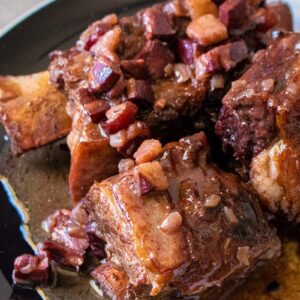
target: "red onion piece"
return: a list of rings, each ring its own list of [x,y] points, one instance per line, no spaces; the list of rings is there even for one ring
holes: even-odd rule
[[[102,127],[108,135],[114,134],[125,128],[130,124],[134,122],[137,114],[138,108],[136,105],[129,101],[126,102],[113,107],[106,112],[106,115],[108,119],[107,121],[102,123],[101,125]]]

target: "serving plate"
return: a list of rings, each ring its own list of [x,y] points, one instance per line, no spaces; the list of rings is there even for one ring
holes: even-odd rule
[[[12,286],[11,276],[14,258],[23,253],[32,253],[36,243],[46,237],[40,226],[43,219],[57,208],[68,208],[71,204],[69,198],[67,183],[70,158],[64,139],[44,148],[29,152],[17,158],[12,156],[9,148],[9,144],[1,126],[0,128],[0,173],[1,177],[0,200],[0,300],[12,299],[33,300],[42,298],[52,300],[87,299],[92,300],[101,299],[90,286],[88,277],[83,274],[66,287],[57,286],[51,289],[47,288],[39,291],[40,296],[34,292],[20,289]],[[129,0],[115,0],[111,1],[95,0],[59,0],[54,2],[49,0],[43,9],[37,11],[8,31],[0,34],[0,73],[13,75],[28,74],[45,69],[48,64],[48,53],[57,48],[62,49],[66,48],[73,44],[82,30],[94,20],[112,12],[119,14],[131,14],[139,8],[152,4],[157,1]],[[292,227],[286,224],[279,224],[280,228],[288,228],[289,237],[284,240],[283,257],[267,267],[263,267],[249,278],[243,288],[230,298],[235,300],[248,299],[263,300],[276,299],[293,300],[300,299],[300,263],[298,237],[300,236],[298,227]],[[289,2],[294,5],[294,12],[300,12],[299,0]]]

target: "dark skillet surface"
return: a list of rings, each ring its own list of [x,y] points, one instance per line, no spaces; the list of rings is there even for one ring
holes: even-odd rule
[[[113,0],[109,1],[97,0],[59,0],[47,5],[18,24],[0,39],[0,75],[19,75],[28,74],[46,69],[48,64],[48,53],[56,49],[64,49],[74,44],[79,34],[85,29],[87,25],[105,15],[113,12],[122,15],[127,14],[129,15],[140,8],[156,1],[131,0]],[[64,140],[36,151],[32,151],[18,158],[12,157],[9,148],[9,143],[6,138],[2,127],[0,125],[0,174],[5,176],[9,181],[18,197],[25,205],[29,211],[30,219],[28,226],[32,235],[32,239],[35,243],[43,237],[39,222],[57,207],[69,207],[69,201],[67,187],[67,179],[69,164],[69,155],[64,148]],[[23,253],[32,253],[32,249],[22,236],[20,228],[24,220],[9,200],[2,184],[0,186],[0,300],[13,299],[28,299],[33,300],[41,298],[31,291],[25,291],[11,286],[11,277],[14,258]],[[82,287],[78,293],[73,289],[77,299],[94,299],[94,294],[90,294]],[[69,294],[58,287],[55,297],[48,295],[52,299],[67,299]]]

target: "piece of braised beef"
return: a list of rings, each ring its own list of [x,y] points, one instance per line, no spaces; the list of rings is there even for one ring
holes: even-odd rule
[[[272,44],[264,51],[258,52],[254,58],[252,67],[237,81],[232,83],[232,87],[223,100],[223,106],[216,127],[216,132],[222,137],[224,148],[229,147],[233,149],[236,157],[241,160],[250,171],[251,180],[259,194],[263,204],[273,212],[282,211],[290,221],[300,222],[300,203],[298,199],[299,183],[299,169],[298,162],[300,155],[299,119],[300,103],[299,92],[300,34],[288,34]]]
[[[273,229],[268,224],[260,208],[257,195],[250,186],[240,182],[236,176],[223,172],[210,163],[207,141],[203,132],[166,145],[162,154],[156,161],[152,161],[152,142],[145,143],[135,156],[137,160],[148,148],[149,154],[148,159],[124,172],[94,185],[87,196],[90,220],[96,227],[97,236],[106,242],[106,247],[111,256],[104,264],[94,271],[93,276],[106,293],[116,299],[123,299],[119,292],[129,293],[130,297],[146,297],[160,295],[166,296],[174,290],[183,297],[213,295],[219,291],[221,285],[232,284],[255,268],[257,263],[278,256],[280,244]],[[109,284],[110,278],[116,274],[116,280]]]

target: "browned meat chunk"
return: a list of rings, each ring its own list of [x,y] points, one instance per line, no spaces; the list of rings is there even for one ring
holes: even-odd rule
[[[179,143],[172,143],[166,146],[159,161],[141,164],[121,174],[94,185],[87,196],[87,204],[91,223],[95,224],[98,237],[107,243],[106,248],[112,259],[122,270],[114,271],[106,265],[100,268],[100,276],[95,276],[101,286],[107,287],[111,272],[117,272],[121,285],[112,288],[117,291],[125,289],[124,281],[128,280],[127,292],[145,297],[161,294],[165,295],[175,290],[181,296],[203,295],[217,291],[219,286],[227,282],[233,283],[239,278],[254,268],[258,261],[271,258],[279,254],[279,241],[265,219],[257,201],[257,196],[249,186],[240,183],[235,176],[221,171],[209,163],[207,142],[203,133],[182,139]],[[145,185],[149,188],[143,191]],[[167,182],[163,183],[166,176]]]
[[[69,186],[72,199],[75,203],[79,202],[85,195],[94,182],[95,181],[100,181],[117,173],[118,169],[118,164],[120,157],[116,151],[116,150],[110,147],[108,139],[101,135],[96,125],[90,123],[86,125],[84,124],[79,111],[73,118],[73,127],[72,131],[68,137],[68,144],[71,151],[71,165],[69,179]]]
[[[293,116],[293,103],[297,103],[296,97],[291,96],[292,100],[287,101],[288,92],[290,87],[297,86],[296,81],[297,71],[293,72],[297,66],[299,58],[299,52],[296,47],[299,47],[300,35],[296,34],[292,34],[271,45],[267,51],[258,53],[255,58],[253,66],[237,81],[233,83],[231,89],[223,100],[223,108],[217,126],[217,132],[222,136],[225,146],[229,145],[233,147],[237,157],[244,158],[251,158],[259,153],[268,146],[277,134],[277,128],[281,125],[276,123],[277,114],[281,112],[283,119],[282,128],[290,138],[297,137],[296,123],[292,122]],[[280,97],[286,92],[287,90],[287,96]]]
[[[299,89],[300,39],[300,34],[290,34],[274,43],[267,50],[257,54],[253,65],[238,81],[233,83],[232,88],[223,100],[223,108],[216,129],[222,138],[225,147],[230,146],[234,149],[236,157],[250,162],[253,157],[251,174],[253,183],[265,204],[274,212],[280,209],[287,215],[290,220],[300,221],[300,203],[298,195],[300,181],[298,167],[300,139],[299,130],[299,110],[300,104]]]
[[[216,5],[215,5],[213,0],[185,0],[183,1],[192,19],[196,19],[204,15],[209,14],[217,15],[218,14],[218,10]]]
[[[133,16],[119,18],[115,15],[110,15],[92,24],[81,36],[75,47],[63,52],[57,51],[50,56],[52,61],[49,67],[52,82],[68,96],[70,108],[79,113],[69,112],[73,120],[73,129],[79,118],[83,124],[77,132],[73,130],[68,139],[73,156],[70,177],[71,193],[75,201],[79,201],[94,180],[99,180],[116,172],[117,155],[102,139],[101,135],[105,135],[111,147],[115,148],[123,156],[130,157],[144,140],[151,137],[158,138],[164,143],[192,133],[201,128],[213,127],[220,104],[220,100],[236,70],[241,69],[251,53],[259,47],[258,41],[261,34],[252,29],[262,24],[251,19],[258,11],[253,3],[248,17],[254,22],[233,36],[216,16],[218,7],[211,0],[193,1],[174,1],[166,4],[155,5],[140,12]],[[110,170],[105,173],[103,168],[95,167],[103,164],[104,153],[112,157]],[[92,142],[84,142],[88,131],[94,132]],[[219,90],[211,96],[209,85],[214,81],[213,88]],[[105,143],[106,151],[100,151]],[[216,47],[212,48],[213,43],[217,43]],[[77,142],[79,146],[73,151]],[[204,125],[203,118],[208,120]],[[220,72],[229,74],[222,76]],[[209,81],[214,74],[216,77]]]
[[[14,154],[20,154],[31,149],[40,147],[54,141],[67,135],[71,128],[71,120],[66,113],[65,108],[67,100],[64,96],[50,84],[48,71],[36,74],[16,77],[9,76],[0,78],[0,121],[4,126],[7,133],[10,138],[12,150]]]

